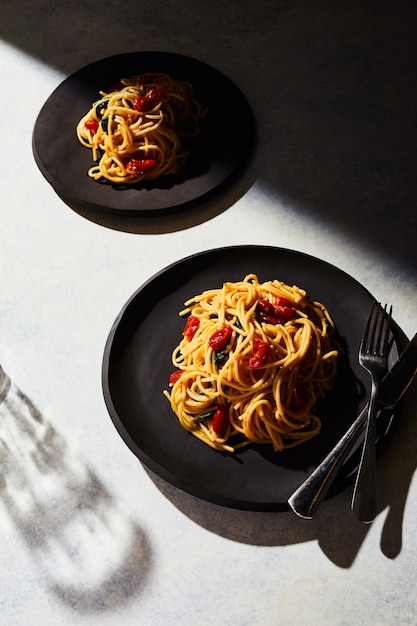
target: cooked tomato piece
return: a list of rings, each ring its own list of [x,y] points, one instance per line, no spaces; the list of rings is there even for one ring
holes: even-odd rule
[[[162,87],[158,88],[150,88],[145,96],[149,103],[150,108],[152,108],[158,104],[163,98],[165,95],[165,89]]]
[[[198,329],[200,325],[200,321],[199,320],[196,316],[192,316],[190,315],[187,319],[182,335],[191,339],[194,336]]]
[[[254,338],[252,345],[252,356],[249,360],[249,367],[252,369],[258,369],[264,367],[269,360],[270,359],[271,351],[270,345],[265,341],[259,338]]]
[[[283,323],[294,317],[296,309],[290,301],[282,297],[276,297],[274,305],[266,299],[262,299],[258,301],[255,311],[258,318],[261,322],[276,324]]]
[[[229,343],[232,336],[233,331],[231,326],[226,325],[220,328],[213,332],[208,341],[210,347],[216,351],[220,351],[224,349]]]
[[[170,375],[169,379],[169,383],[170,385],[174,385],[177,380],[182,376],[183,372],[182,370],[176,370]]]
[[[140,95],[135,98],[133,105],[135,110],[143,114],[153,108],[161,101],[165,94],[165,89],[163,87],[155,89],[151,87],[145,95]]]
[[[151,108],[151,106],[149,102],[146,97],[147,96],[137,96],[134,100],[133,104],[134,108],[137,112],[143,113],[147,111]]]
[[[226,434],[229,423],[229,417],[228,412],[226,408],[221,407],[217,409],[213,416],[213,420],[212,425],[213,429],[218,436],[222,437]]]
[[[132,159],[127,163],[126,167],[129,172],[136,175],[140,175],[151,169],[156,165],[156,161],[153,159],[144,159],[140,160],[136,159]]]
[[[280,319],[278,316],[274,305],[264,298],[258,301],[255,311],[260,321],[265,323],[276,324],[280,323]]]
[[[275,308],[279,316],[285,321],[290,319],[294,317],[296,310],[292,302],[287,299],[283,297],[278,296],[275,300],[276,305]]]
[[[91,130],[93,133],[94,135],[97,131],[99,126],[99,122],[97,120],[93,119],[91,120],[87,120],[85,123],[85,127],[87,130]]]

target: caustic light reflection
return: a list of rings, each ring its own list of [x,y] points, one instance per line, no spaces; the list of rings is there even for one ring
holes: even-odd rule
[[[150,565],[150,550],[143,532],[118,507],[116,502],[93,472],[44,418],[33,404],[0,368],[0,464],[2,471],[0,478],[0,501],[29,549],[48,585],[63,601],[83,610],[100,610],[116,604],[139,592],[145,583]]]

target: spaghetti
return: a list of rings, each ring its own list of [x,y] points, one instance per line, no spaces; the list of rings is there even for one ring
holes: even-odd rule
[[[163,390],[181,425],[188,431],[214,449],[233,452],[238,448],[251,443],[268,443],[277,451],[298,445],[320,433],[321,422],[315,411],[315,404],[335,382],[338,353],[331,340],[334,324],[324,304],[310,301],[305,291],[276,280],[260,283],[255,274],[250,274],[240,282],[225,282],[221,288],[208,290],[186,302],[179,315],[187,318],[180,343],[173,349],[172,360],[175,369],[169,380],[169,390]]]
[[[189,142],[200,134],[200,121],[206,113],[205,108],[193,97],[193,87],[190,82],[178,81],[165,74],[144,74],[121,80],[120,84],[110,87],[108,92],[100,91],[101,97],[80,120],[76,129],[78,139],[82,145],[91,149],[94,164],[87,173],[94,180],[106,179],[114,183],[134,184],[145,179],[155,179],[163,175],[174,174],[183,166],[189,153]]]

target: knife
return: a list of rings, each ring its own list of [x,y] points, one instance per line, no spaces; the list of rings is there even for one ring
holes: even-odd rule
[[[288,503],[297,516],[307,519],[312,519],[328,492],[338,471],[343,464],[365,427],[368,406],[366,405],[351,426],[331,451],[297,490],[288,498]],[[417,372],[417,333],[407,345],[393,366],[383,379],[379,400],[380,409],[394,408],[409,387]]]

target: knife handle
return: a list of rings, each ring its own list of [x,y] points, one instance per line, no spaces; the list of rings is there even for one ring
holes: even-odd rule
[[[307,519],[312,519],[326,496],[341,466],[346,459],[353,446],[363,431],[366,423],[368,404],[362,410],[356,419],[331,451],[310,475],[302,485],[294,492],[288,500],[288,503],[293,511],[300,517]]]

